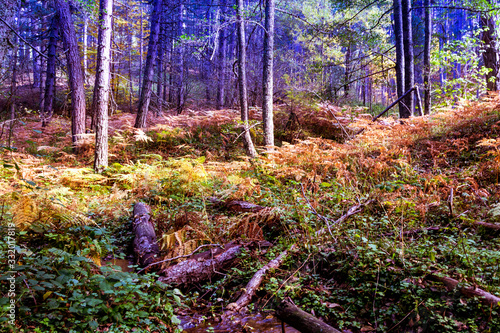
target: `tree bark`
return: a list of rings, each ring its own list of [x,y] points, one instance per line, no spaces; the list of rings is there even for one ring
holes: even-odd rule
[[[177,114],[181,114],[183,110],[184,106],[184,93],[185,95],[184,86],[184,60],[185,52],[184,48],[183,41],[181,40],[177,49],[176,69],[177,75],[177,79],[175,83],[177,88]],[[184,13],[185,9],[182,1],[179,5],[178,37],[184,36]]]
[[[350,88],[351,66],[351,43],[348,43],[345,55],[345,68],[344,79],[345,83],[344,88],[344,97],[348,97],[349,96]]]
[[[246,67],[246,49],[245,26],[243,18],[244,5],[243,0],[236,0],[237,19],[239,48],[238,67],[238,72],[239,94],[240,100],[241,118],[244,128],[243,140],[246,152],[249,157],[254,158],[257,154],[253,144],[248,126],[248,103],[247,90]]]
[[[57,22],[58,18],[56,14],[51,20],[50,27],[50,34],[48,48],[48,56],[46,72],[45,87],[45,92],[43,100],[43,109],[41,113],[42,127],[46,127],[50,121],[52,117],[53,113],[53,104],[55,92],[55,85],[56,63],[56,52],[58,36]]]
[[[266,146],[274,146],[274,135],[273,112],[273,63],[274,41],[275,2],[275,0],[265,0],[265,30],[264,39],[263,72],[263,96],[262,111],[264,134],[264,142]]]
[[[96,138],[95,153],[94,170],[101,173],[103,169],[108,166],[108,103],[109,99],[111,52],[111,30],[112,32],[111,20],[113,8],[113,0],[100,0],[99,15],[98,48],[97,53],[97,58],[96,77],[94,89],[94,93],[92,106],[93,110],[93,114],[96,120]]]
[[[221,26],[225,23],[225,19],[227,0],[221,0],[221,8],[220,21],[221,29],[219,32],[218,55],[217,69],[218,75],[217,85],[216,102],[216,110],[221,110],[224,106],[225,92],[226,70],[226,62],[227,42],[227,38],[226,29]]]
[[[484,44],[483,60],[486,68],[491,69],[486,75],[487,90],[494,91],[498,90],[497,86],[498,78],[498,57],[496,49],[495,24],[493,17],[485,14],[481,16],[481,23],[484,30],[482,34],[482,40]]]
[[[189,259],[167,268],[161,272],[162,276],[158,279],[163,283],[177,285],[186,285],[203,281],[211,278],[220,272],[230,263],[237,259],[238,256],[241,252],[242,246],[240,245],[230,243],[226,245],[223,250],[207,251],[210,256],[206,257],[204,252]]]
[[[159,247],[157,243],[156,235],[154,227],[150,220],[149,211],[150,213],[150,208],[145,203],[139,202],[135,204],[133,212],[133,231],[135,235],[134,243],[134,252],[136,257],[136,261],[140,266],[144,267],[152,263],[153,263],[159,252]]]
[[[404,67],[405,75],[404,73],[405,90],[411,89],[414,85],[414,63],[413,40],[412,23],[411,0],[401,0],[402,10],[403,37],[404,47],[404,60],[405,64]],[[404,101],[406,106],[400,114],[401,118],[408,118],[413,114],[414,108],[414,94],[408,94]]]
[[[85,131],[85,95],[83,73],[80,54],[73,22],[70,10],[69,3],[64,0],[55,0],[56,9],[59,17],[59,26],[62,37],[66,55],[71,93],[71,118],[72,140],[76,153]]]
[[[289,302],[285,301],[280,304],[276,312],[277,317],[291,326],[303,333],[341,333],[341,332],[325,323],[312,315],[302,310]]]
[[[148,52],[146,60],[146,67],[145,67],[143,83],[139,103],[138,112],[134,127],[137,128],[146,128],[148,110],[152,92],[154,62],[157,51],[160,26],[159,21],[162,5],[162,0],[154,0],[153,5],[153,9],[151,17],[151,26],[148,47]]]
[[[431,72],[430,59],[431,44],[432,34],[432,8],[430,8],[430,0],[424,0],[425,14],[424,23],[425,21],[424,42],[424,73],[423,77],[424,87],[424,114],[429,116],[431,108],[431,83],[430,70]]]
[[[398,99],[402,97],[405,91],[405,84],[404,86],[405,78],[404,76],[405,72],[405,65],[404,60],[405,56],[404,51],[403,32],[402,13],[402,9],[401,0],[394,0],[393,12],[394,16],[394,26],[396,53],[396,79],[397,91]],[[403,103],[401,101],[399,104],[399,110],[400,118],[405,118],[407,114],[405,111],[406,109]]]

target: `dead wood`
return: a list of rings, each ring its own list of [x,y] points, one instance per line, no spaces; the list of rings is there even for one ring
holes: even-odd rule
[[[208,280],[217,274],[222,275],[222,271],[231,263],[236,259],[242,248],[242,246],[235,243],[229,243],[222,249],[217,249],[203,252],[195,255],[190,259],[184,261],[172,266],[166,268],[159,274],[163,275],[158,280],[164,283],[174,285],[186,285],[203,281]]]
[[[500,224],[491,223],[485,222],[481,222],[477,221],[473,223],[477,225],[478,225],[491,229],[500,230]]]
[[[348,218],[351,216],[356,214],[362,211],[364,207],[373,202],[373,200],[369,200],[365,202],[364,203],[352,206],[347,212],[336,220],[331,223],[334,224],[339,224],[343,222]],[[331,232],[330,228],[330,224],[329,222],[331,219],[322,216],[317,213],[316,210],[313,210],[314,214],[318,216],[324,220],[327,225],[327,229]],[[321,235],[327,230],[323,228],[317,231],[316,230],[316,235]],[[311,204],[310,207],[312,208]]]
[[[288,301],[283,301],[277,309],[276,312],[277,317],[291,326],[303,333],[341,333],[340,331],[330,326],[319,319],[308,313],[302,310]]]
[[[267,207],[265,207],[248,202],[239,200],[231,200],[225,201],[225,202],[217,198],[213,197],[212,196],[209,200],[215,205],[219,206],[231,211],[236,212],[248,212],[255,213],[265,208]]]
[[[239,297],[237,301],[228,305],[227,309],[231,311],[238,311],[249,304],[252,298],[255,294],[257,290],[262,282],[267,271],[279,267],[286,257],[288,253],[288,250],[284,250],[279,256],[272,260],[266,265],[257,271],[252,278],[246,285],[244,293]]]
[[[478,297],[481,302],[486,305],[495,306],[500,306],[500,297],[498,297],[474,286],[467,287],[465,286],[461,286],[459,281],[449,277],[442,277],[432,274],[427,277],[430,280],[435,281],[442,282],[449,291],[451,291],[457,288],[461,293],[467,297]]]
[[[144,203],[140,202],[135,204],[133,212],[133,230],[135,237],[133,244],[136,261],[142,267],[149,265],[155,260],[159,252],[159,246],[158,246],[154,227],[150,220],[150,214],[149,216],[150,208]]]
[[[418,229],[408,230],[403,232],[397,233],[398,236],[399,235],[411,235],[423,233],[425,231],[438,231],[443,229],[443,230],[445,229],[439,226],[432,226],[430,227]],[[394,232],[389,232],[391,233],[385,233],[380,236],[388,237],[396,235]]]

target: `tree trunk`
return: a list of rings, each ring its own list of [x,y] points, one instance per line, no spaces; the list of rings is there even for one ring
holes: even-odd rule
[[[243,16],[244,7],[243,0],[236,0],[237,10],[238,39],[239,41],[238,77],[240,101],[241,117],[244,126],[243,131],[244,131],[243,140],[247,155],[254,159],[257,154],[252,142],[250,133],[248,129],[248,104],[247,91],[246,68],[246,57],[245,26],[242,14]]]
[[[59,17],[59,24],[64,46],[66,51],[66,55],[71,93],[71,118],[72,140],[76,152],[77,151],[85,131],[85,97],[83,73],[78,45],[73,21],[70,10],[69,3],[64,0],[55,0],[56,9]]]
[[[87,55],[88,49],[88,18],[87,18],[84,13],[84,17],[83,19],[84,23],[83,32],[83,68],[85,81],[87,82],[88,69],[88,65],[87,61],[88,57]]]
[[[429,115],[431,108],[431,84],[430,69],[431,71],[430,60],[431,43],[432,35],[432,8],[430,8],[430,0],[424,0],[425,14],[425,26],[424,57],[424,73],[423,77],[424,87],[424,114]]]
[[[50,121],[52,117],[53,113],[53,104],[55,92],[56,59],[56,52],[58,37],[57,21],[58,19],[57,15],[52,18],[50,25],[50,34],[48,48],[48,55],[46,72],[45,89],[45,94],[43,100],[43,108],[41,113],[42,127],[46,127]]]
[[[350,90],[350,86],[351,68],[351,51],[352,53],[351,47],[351,43],[349,43],[346,50],[345,57],[345,68],[344,79],[345,83],[344,88],[344,97],[349,97]]]
[[[184,61],[185,52],[184,47],[182,39],[180,43],[177,50],[177,59],[176,66],[177,78],[176,82],[177,90],[177,114],[181,114],[183,110],[184,106],[184,66],[185,68]],[[184,36],[184,13],[185,9],[182,1],[179,6],[178,36]]]
[[[404,57],[405,59],[403,36],[402,9],[401,0],[394,0],[394,6],[393,10],[394,18],[394,26],[396,53],[396,74],[397,94],[399,99],[404,94],[405,90],[405,84],[404,86],[405,78],[405,68]],[[410,117],[408,116],[404,105],[401,101],[399,104],[399,110],[400,118],[405,118]]]
[[[160,26],[159,21],[162,5],[162,0],[154,0],[153,5],[153,9],[151,17],[151,29],[149,38],[148,51],[144,76],[139,103],[138,113],[134,127],[137,128],[145,128],[146,126],[148,109],[151,98],[152,90],[153,75],[154,61],[156,56],[157,50]]]
[[[262,111],[264,134],[264,142],[266,146],[274,146],[274,135],[273,112],[273,63],[274,41],[275,2],[275,0],[265,0],[265,24],[264,45],[263,68],[263,94]]]
[[[96,136],[95,155],[94,168],[96,172],[101,172],[104,168],[108,166],[108,109],[110,78],[111,48],[111,30],[112,32],[111,20],[113,8],[113,0],[100,0],[99,15],[98,48],[97,53],[97,62],[95,86],[93,100],[93,111],[96,121]]]
[[[404,49],[404,63],[405,61],[404,69],[405,73],[404,75],[405,91],[411,89],[414,85],[414,57],[413,46],[412,19],[411,4],[411,0],[401,0],[402,10],[403,35]],[[405,107],[402,113],[400,109],[401,118],[408,118],[413,114],[414,108],[414,94],[409,94],[404,100]]]
[[[481,17],[481,24],[484,30],[482,34],[482,40],[484,44],[483,60],[486,68],[491,69],[486,75],[487,90],[491,91],[497,91],[498,71],[498,56],[496,50],[495,23],[493,17],[486,14],[482,14]]]
[[[218,54],[217,70],[218,72],[217,88],[216,99],[216,110],[221,110],[224,106],[225,91],[226,71],[226,62],[227,42],[227,38],[226,29],[222,26],[219,33]],[[221,0],[221,6],[220,23],[221,27],[225,21],[225,17],[226,11],[227,0]]]

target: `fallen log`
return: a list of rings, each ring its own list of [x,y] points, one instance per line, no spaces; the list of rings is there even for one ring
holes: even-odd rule
[[[494,295],[485,291],[474,286],[467,287],[463,286],[459,286],[459,281],[449,277],[442,277],[432,274],[427,277],[430,280],[440,282],[444,284],[448,291],[451,291],[457,288],[463,295],[470,298],[474,297],[478,297],[481,302],[486,305],[493,306],[500,306],[500,297]]]
[[[477,221],[473,223],[477,225],[478,225],[491,229],[500,230],[500,224],[499,224],[484,222]]]
[[[155,260],[159,252],[159,246],[158,246],[154,227],[150,220],[150,214],[149,216],[150,208],[145,203],[139,202],[135,204],[133,212],[133,231],[135,235],[134,242],[133,242],[136,261],[142,267],[149,265]]]
[[[291,326],[303,333],[341,333],[340,331],[330,326],[319,319],[308,313],[302,310],[288,301],[283,301],[280,305],[276,310],[277,317]]]
[[[240,296],[236,302],[230,303],[227,307],[228,310],[237,312],[238,311],[249,304],[252,298],[255,294],[258,288],[262,282],[264,277],[268,270],[278,268],[284,260],[288,253],[288,250],[284,250],[279,256],[272,260],[266,265],[257,271],[252,278],[247,284],[245,288],[245,292]]]
[[[235,260],[241,252],[242,246],[235,243],[229,243],[222,249],[218,249],[214,251],[208,251],[195,255],[189,259],[172,266],[170,266],[160,272],[161,276],[158,280],[164,283],[174,285],[186,285],[203,281],[208,280],[217,274],[220,274],[228,264]]]

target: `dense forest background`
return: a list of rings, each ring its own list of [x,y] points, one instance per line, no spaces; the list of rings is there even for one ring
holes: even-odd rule
[[[448,1],[434,0],[187,1],[177,0],[5,0],[0,3],[0,221],[0,326],[19,332],[170,332],[184,330],[188,332],[282,332],[281,319],[287,332],[317,332],[316,324],[331,332],[500,332],[500,180],[500,97],[498,93],[498,2],[493,0]],[[300,324],[306,317],[315,324]]]

